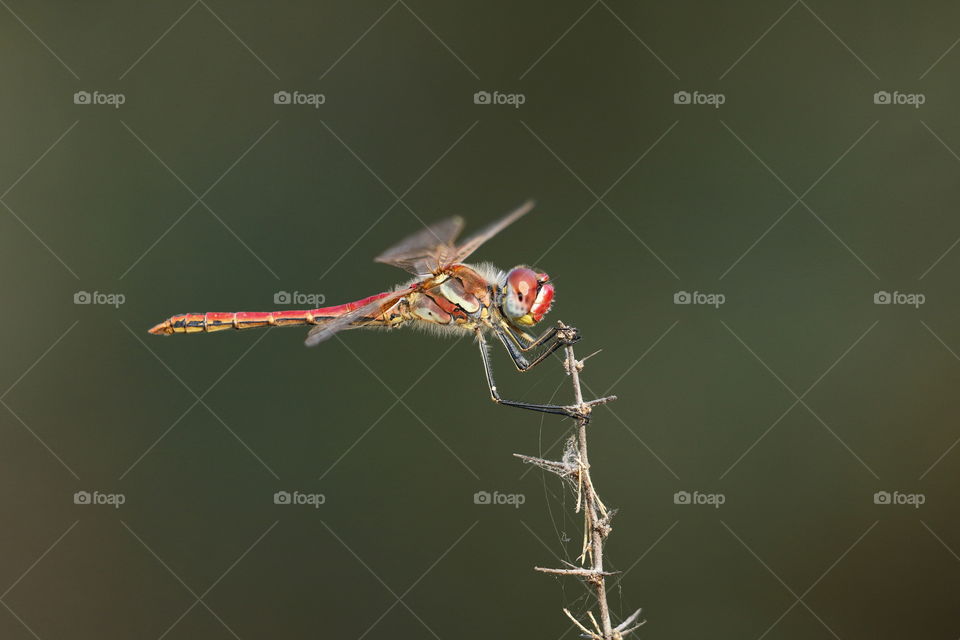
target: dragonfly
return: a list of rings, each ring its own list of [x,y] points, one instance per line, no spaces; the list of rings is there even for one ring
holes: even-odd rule
[[[152,327],[148,332],[159,335],[209,333],[223,330],[311,325],[306,341],[306,346],[315,346],[348,329],[416,327],[436,332],[472,333],[478,342],[491,399],[501,405],[578,418],[583,417],[583,408],[509,400],[501,397],[494,379],[487,336],[492,335],[503,345],[518,371],[526,372],[542,362],[559,348],[576,343],[581,337],[576,329],[559,323],[535,337],[529,333],[551,309],[556,290],[548,275],[529,266],[519,265],[505,272],[486,263],[468,264],[463,262],[486,242],[528,213],[535,204],[528,202],[458,243],[465,221],[458,216],[443,219],[411,235],[379,255],[374,261],[402,268],[413,275],[413,279],[390,290],[348,303],[314,309],[259,312],[212,312],[175,315]]]

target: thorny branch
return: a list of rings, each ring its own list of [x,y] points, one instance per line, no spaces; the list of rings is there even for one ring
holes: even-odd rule
[[[577,558],[580,564],[558,569],[554,568],[534,567],[537,571],[555,575],[580,577],[593,591],[597,602],[599,622],[591,610],[587,613],[592,629],[579,620],[567,609],[563,610],[585,637],[594,640],[620,640],[645,623],[637,621],[641,612],[640,608],[614,627],[611,620],[606,589],[606,577],[614,574],[603,569],[603,544],[612,529],[611,521],[616,511],[607,509],[599,497],[592,480],[588,455],[587,428],[590,423],[593,406],[615,400],[615,396],[584,402],[579,377],[585,363],[576,359],[572,344],[566,344],[565,350],[564,370],[571,377],[574,393],[577,433],[568,440],[562,460],[556,461],[516,454],[521,459],[559,476],[571,487],[577,498],[575,511],[584,513],[584,535],[581,555]],[[561,330],[570,329],[561,323]]]

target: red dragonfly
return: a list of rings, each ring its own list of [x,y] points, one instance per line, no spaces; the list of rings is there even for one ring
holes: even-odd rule
[[[504,346],[519,371],[524,372],[539,364],[560,347],[574,343],[580,338],[577,330],[559,323],[536,338],[527,333],[550,310],[554,294],[548,275],[526,266],[517,266],[505,273],[488,264],[467,265],[462,262],[484,243],[531,210],[534,204],[530,201],[456,245],[465,221],[459,217],[447,218],[421,230],[381,254],[375,261],[399,267],[415,275],[414,279],[392,290],[340,305],[314,309],[264,312],[226,312],[192,313],[173,316],[150,329],[151,334],[193,333],[272,326],[312,325],[306,340],[307,346],[314,346],[349,328],[396,328],[407,325],[435,330],[473,333],[478,339],[491,398],[499,404],[579,418],[578,408],[505,400],[500,397],[494,381],[485,333],[493,333]],[[524,354],[544,345],[548,345],[530,361]]]

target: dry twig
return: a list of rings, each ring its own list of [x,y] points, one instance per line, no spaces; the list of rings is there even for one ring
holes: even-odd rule
[[[595,640],[619,640],[642,625],[643,621],[636,623],[642,610],[638,609],[615,627],[611,620],[606,590],[606,577],[613,574],[603,569],[604,541],[612,530],[611,521],[615,511],[607,509],[599,497],[592,480],[588,454],[587,431],[593,407],[617,399],[613,396],[585,402],[583,398],[579,376],[585,365],[576,359],[572,345],[567,344],[565,348],[564,370],[572,378],[577,426],[577,433],[568,441],[562,461],[555,461],[515,454],[527,463],[536,465],[561,477],[574,491],[577,497],[576,512],[582,512],[584,519],[584,540],[578,566],[557,569],[553,568],[535,567],[537,571],[557,575],[579,577],[594,591],[599,615],[599,622],[590,610],[586,613],[593,629],[580,622],[567,608],[563,610],[585,637]],[[568,329],[561,323],[561,329]]]

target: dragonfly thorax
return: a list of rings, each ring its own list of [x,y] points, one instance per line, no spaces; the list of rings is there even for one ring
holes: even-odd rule
[[[514,268],[507,274],[499,295],[499,307],[504,316],[512,323],[522,328],[530,327],[539,322],[550,309],[554,295],[554,286],[548,282],[550,277],[544,273],[538,273],[528,267],[519,266]]]

